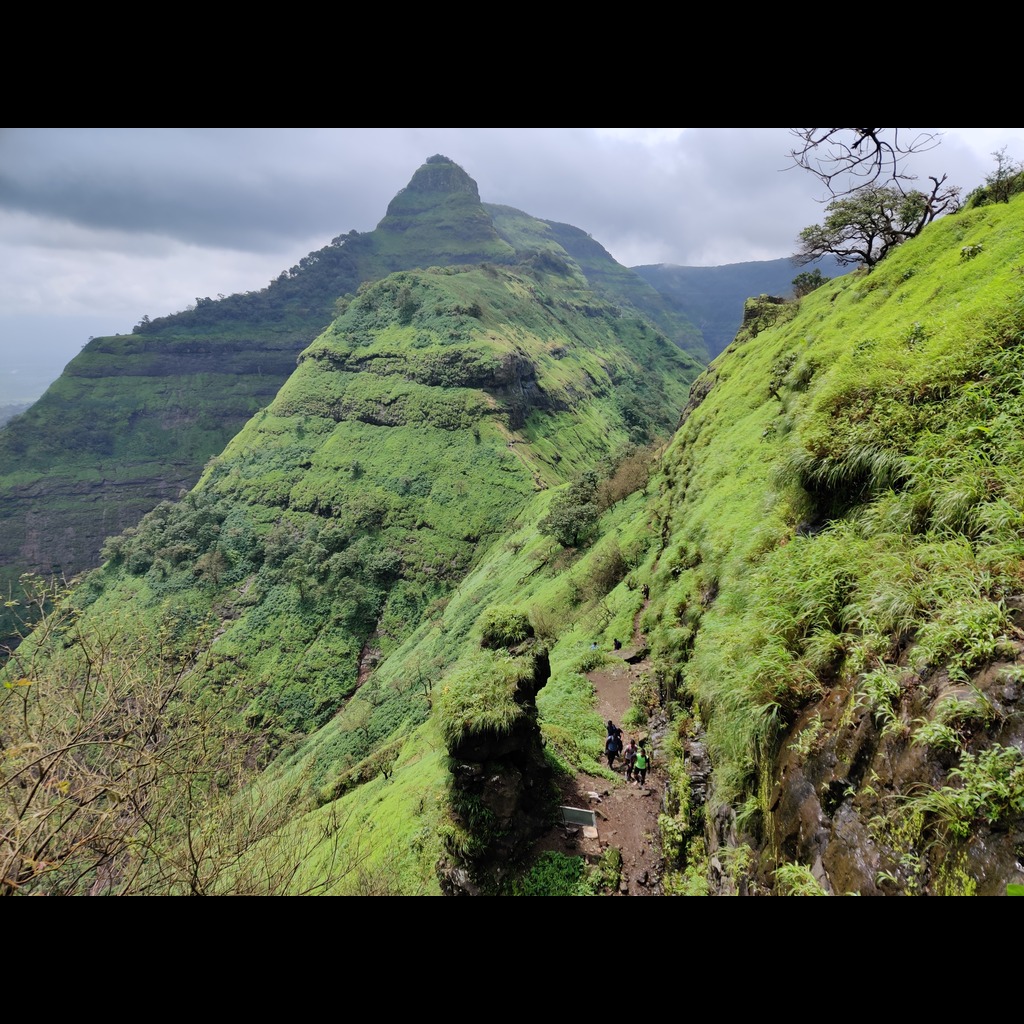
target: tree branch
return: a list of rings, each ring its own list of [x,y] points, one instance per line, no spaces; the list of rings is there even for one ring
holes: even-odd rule
[[[926,152],[938,146],[941,140],[939,133],[923,133],[908,137],[907,129],[891,128],[792,128],[789,132],[798,142],[788,153],[793,165],[811,173],[825,186],[831,198],[847,196],[859,188],[881,184],[890,184],[902,190],[901,183],[916,180],[916,176],[905,169],[905,160],[916,153]]]

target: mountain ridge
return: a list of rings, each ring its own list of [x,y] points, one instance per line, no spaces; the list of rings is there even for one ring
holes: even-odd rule
[[[501,237],[469,174],[443,156],[435,156],[422,166],[394,200],[375,231],[337,236],[329,246],[308,255],[262,290],[219,299],[197,298],[195,306],[173,316],[141,321],[132,334],[92,339],[38,402],[0,431],[0,587],[15,591],[23,571],[68,577],[97,564],[103,539],[131,526],[160,501],[176,499],[196,482],[206,460],[220,452],[248,418],[272,400],[303,349],[332,321],[363,283],[418,266],[492,262],[498,265],[539,258],[538,248],[550,258],[576,265],[540,222],[504,207],[500,219],[516,244]],[[654,324],[674,330],[673,339],[698,351],[687,372],[697,374],[703,352],[698,334],[677,312],[660,309],[655,291],[634,279],[629,296],[620,285],[597,284],[615,302],[627,303],[645,316],[644,302],[654,309]],[[602,249],[586,260],[588,273],[612,258]],[[633,276],[622,267],[612,282]],[[48,537],[46,550],[37,540]]]
[[[942,218],[870,270],[830,281],[798,302],[771,304],[687,389],[686,356],[645,320],[591,290],[576,258],[542,247],[520,264],[402,271],[363,287],[305,352],[290,380],[206,468],[198,487],[107,544],[104,567],[91,573],[13,654],[0,703],[0,728],[62,752],[53,707],[68,708],[94,776],[64,758],[51,767],[18,742],[7,779],[42,777],[23,817],[5,827],[3,885],[17,891],[440,893],[555,891],[555,876],[572,869],[577,892],[619,892],[613,837],[601,836],[601,860],[580,865],[568,833],[564,854],[533,860],[530,844],[555,818],[554,777],[577,772],[620,785],[600,761],[604,729],[587,675],[640,634],[651,668],[632,681],[627,727],[649,737],[664,801],[659,821],[659,891],[674,895],[997,895],[1024,879],[1024,562],[1022,518],[1024,307],[1019,260],[1024,244],[1024,196]],[[76,833],[75,855],[30,856],[18,839],[54,819],[79,824],[85,806],[98,831]],[[128,678],[128,696],[85,712]],[[670,443],[652,450],[664,423],[679,423]]]

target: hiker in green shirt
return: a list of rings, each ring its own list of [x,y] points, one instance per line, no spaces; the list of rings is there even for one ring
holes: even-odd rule
[[[637,751],[633,766],[637,779],[637,785],[644,786],[646,775],[649,765],[649,757],[645,746],[641,743]]]

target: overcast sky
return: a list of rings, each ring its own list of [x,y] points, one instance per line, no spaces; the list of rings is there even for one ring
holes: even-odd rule
[[[428,156],[441,152],[462,166],[477,182],[483,201],[509,205],[541,218],[569,223],[590,233],[624,266],[657,263],[706,266],[790,256],[800,229],[821,219],[820,190],[807,173],[785,167],[793,141],[788,129],[690,128],[611,129],[325,128],[2,128],[0,134],[0,376],[27,371],[31,356],[58,359],[55,375],[91,335],[127,333],[144,314],[155,318],[182,309],[197,297],[257,289],[341,232],[373,230],[391,200]],[[1024,161],[1024,129],[953,129],[916,129],[943,132],[941,145],[922,159],[920,174],[945,173],[968,192],[993,168],[992,151],[1005,146],[1009,157]]]

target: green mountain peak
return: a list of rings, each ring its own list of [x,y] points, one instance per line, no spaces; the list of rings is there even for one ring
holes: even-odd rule
[[[408,192],[430,195],[460,194],[469,196],[476,202],[480,201],[479,191],[475,180],[459,165],[442,155],[436,155],[429,158],[414,174],[409,184],[392,203],[391,207],[403,195]]]
[[[499,236],[490,215],[481,203],[477,184],[460,166],[442,156],[430,157],[415,173],[408,186],[395,196],[375,231],[375,250],[385,257],[400,257],[401,263],[393,262],[388,269],[406,269],[413,265],[448,265],[453,263],[482,261],[509,262],[515,258],[517,250]]]

